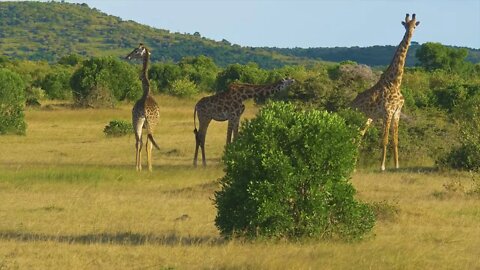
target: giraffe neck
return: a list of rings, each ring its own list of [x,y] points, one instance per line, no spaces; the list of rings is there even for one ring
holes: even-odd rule
[[[408,50],[412,36],[413,32],[407,30],[395,53],[395,54],[390,64],[386,70],[382,75],[379,81],[380,84],[389,86],[387,88],[391,90],[399,91],[400,90],[398,86],[400,85],[402,80],[404,67]]]
[[[237,91],[242,100],[245,100],[257,97],[264,96],[268,96],[273,94],[283,89],[282,84],[264,85],[237,84],[233,89],[237,88],[236,92]]]
[[[149,55],[148,50],[143,57],[143,65],[141,74],[141,78],[142,84],[143,94],[142,98],[145,99],[150,93],[150,84],[148,78],[148,71]]]

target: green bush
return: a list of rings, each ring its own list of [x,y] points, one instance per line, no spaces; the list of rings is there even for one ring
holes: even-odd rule
[[[72,98],[72,89],[70,86],[70,81],[71,73],[66,70],[57,70],[57,71],[47,74],[44,79],[40,82],[41,88],[45,90],[46,95],[51,99],[67,100]]]
[[[24,83],[19,75],[7,69],[0,68],[0,134],[15,134],[24,135],[26,131],[26,125],[24,113],[25,102],[24,89]]]
[[[448,154],[438,160],[437,163],[441,166],[464,170],[480,171],[480,92],[478,94],[464,101],[457,106],[454,111],[454,118],[458,123],[460,131],[460,139],[461,143],[459,147],[454,147]]]
[[[138,71],[135,67],[112,57],[101,57],[99,58],[93,58],[83,61],[80,67],[74,73],[71,78],[70,83],[73,93],[75,103],[80,106],[87,107],[93,107],[112,106],[117,101],[129,100],[132,101],[137,99],[142,95],[141,84],[139,78]]]
[[[223,159],[226,174],[220,181],[222,188],[215,193],[215,205],[218,210],[215,223],[223,235],[228,236],[301,238],[306,237],[326,238],[335,237],[346,239],[360,238],[371,230],[375,221],[373,211],[366,205],[354,199],[355,189],[349,181],[350,176],[354,168],[357,155],[357,141],[359,134],[358,129],[348,127],[342,118],[337,115],[315,110],[309,111],[299,111],[292,104],[278,103],[270,103],[261,110],[255,119],[243,123],[239,137],[231,144],[227,146]]]
[[[125,136],[125,135],[133,133],[132,125],[128,121],[120,120],[113,120],[109,122],[109,124],[104,128],[103,132],[107,135],[105,136],[116,137]]]
[[[191,97],[199,92],[194,82],[190,81],[187,77],[182,79],[178,79],[173,82],[171,86],[167,91],[168,94],[179,97]]]

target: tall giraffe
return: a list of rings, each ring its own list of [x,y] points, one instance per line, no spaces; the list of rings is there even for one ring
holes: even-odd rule
[[[402,21],[402,25],[405,27],[406,31],[402,40],[399,45],[393,58],[390,64],[386,70],[381,76],[378,82],[371,88],[359,94],[352,102],[352,107],[356,108],[365,113],[368,118],[373,119],[383,119],[383,127],[382,144],[383,148],[381,170],[385,171],[385,163],[389,132],[392,121],[393,121],[392,135],[393,139],[393,148],[395,167],[399,169],[398,152],[398,128],[401,112],[404,102],[404,98],[400,91],[400,86],[402,81],[403,71],[407,53],[414,30],[418,26],[420,22],[415,20],[417,19],[414,13],[411,20],[409,14],[406,14],[405,21]]]
[[[194,123],[195,127],[194,132],[196,141],[196,145],[193,164],[196,166],[199,147],[201,147],[202,153],[202,158],[203,166],[206,166],[205,149],[205,142],[207,129],[212,119],[218,121],[228,121],[227,139],[226,144],[232,143],[232,132],[234,140],[238,133],[240,118],[245,108],[243,102],[248,99],[256,97],[271,95],[291,85],[296,80],[288,78],[279,81],[273,84],[265,85],[241,84],[231,84],[228,90],[214,95],[205,97],[199,100],[195,106],[194,113]],[[196,116],[198,113],[199,129],[196,128]]]
[[[147,47],[140,43],[139,47],[135,48],[131,53],[126,56],[127,60],[136,59],[141,59],[143,62],[143,66],[141,74],[143,93],[142,97],[136,102],[132,110],[132,122],[135,133],[136,145],[136,170],[140,172],[142,168],[141,161],[141,151],[143,143],[142,140],[142,128],[147,128],[147,134],[146,150],[147,154],[147,162],[149,171],[152,171],[152,143],[158,150],[159,148],[153,137],[153,132],[159,120],[159,107],[151,94],[149,81],[147,73],[150,53]]]

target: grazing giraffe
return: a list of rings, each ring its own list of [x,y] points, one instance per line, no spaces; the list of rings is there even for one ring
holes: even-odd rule
[[[256,97],[267,96],[271,95],[291,85],[296,80],[287,78],[279,81],[273,84],[265,85],[241,84],[236,83],[230,85],[228,90],[214,95],[205,97],[199,100],[195,106],[194,113],[194,132],[196,141],[196,145],[193,164],[197,166],[198,149],[201,147],[202,153],[202,158],[203,166],[206,166],[205,149],[205,142],[207,129],[212,119],[218,121],[228,121],[227,139],[226,144],[232,143],[232,132],[234,140],[238,133],[240,118],[245,108],[243,102],[248,99]],[[199,129],[196,128],[196,116],[198,113]]]
[[[147,156],[147,162],[149,171],[152,171],[152,143],[158,150],[159,148],[153,137],[153,132],[158,122],[159,116],[159,107],[151,94],[149,81],[147,74],[148,65],[150,54],[149,50],[144,45],[140,43],[139,47],[135,48],[131,53],[126,56],[126,59],[141,59],[143,62],[143,66],[141,74],[143,93],[142,97],[136,102],[132,110],[132,122],[135,134],[136,144],[136,170],[141,171],[142,167],[141,163],[142,135],[142,128],[147,128],[147,134],[146,148]]]
[[[402,107],[404,103],[404,99],[400,91],[400,86],[402,81],[403,71],[407,53],[414,30],[418,26],[420,22],[416,20],[415,13],[410,21],[409,14],[406,14],[405,21],[401,21],[406,30],[405,34],[397,49],[392,61],[386,70],[381,76],[378,82],[371,88],[359,94],[352,102],[352,107],[356,108],[365,113],[370,120],[383,119],[383,135],[382,140],[383,152],[382,157],[381,170],[385,171],[385,163],[389,132],[393,120],[392,134],[393,140],[393,150],[395,166],[398,170],[399,166],[398,155],[398,128]]]

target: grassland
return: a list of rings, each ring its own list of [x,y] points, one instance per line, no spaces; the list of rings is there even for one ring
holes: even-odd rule
[[[210,165],[205,169],[194,169],[191,165],[194,147],[193,128],[193,100],[181,100],[163,96],[157,96],[161,109],[161,122],[155,134],[162,150],[154,152],[154,173],[134,171],[134,137],[106,138],[102,132],[103,128],[112,119],[130,119],[130,104],[111,110],[73,110],[54,104],[48,109],[26,111],[28,126],[27,136],[0,136],[0,269],[480,269],[480,191],[474,192],[471,179],[480,177],[467,174],[438,172],[426,169],[407,168],[397,172],[380,173],[374,169],[358,169],[352,179],[360,200],[376,204],[379,217],[373,233],[363,241],[352,243],[336,241],[306,241],[297,243],[261,241],[257,242],[223,240],[214,225],[216,212],[211,199],[217,187],[215,180],[222,176],[222,168],[219,163],[225,141],[226,123],[212,123],[207,136],[207,156]],[[258,109],[248,103],[245,117],[252,117]],[[404,159],[408,159],[408,153],[401,153]]]

